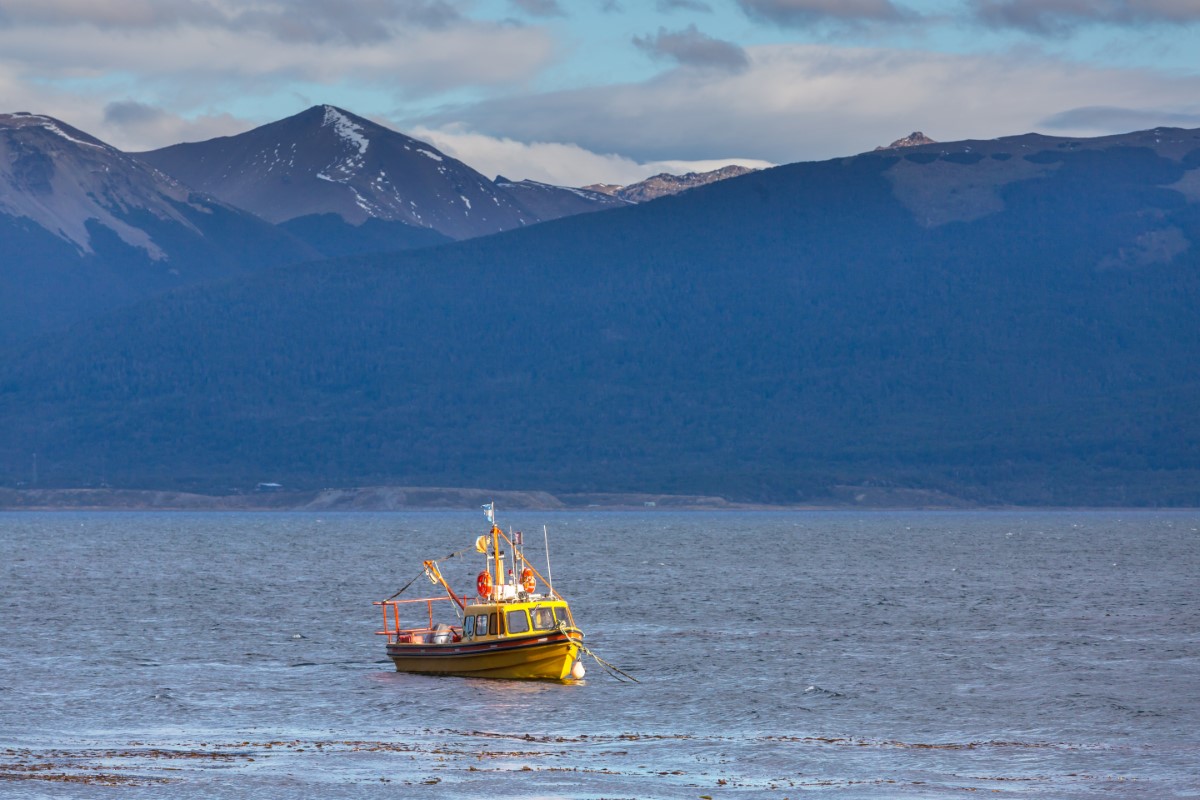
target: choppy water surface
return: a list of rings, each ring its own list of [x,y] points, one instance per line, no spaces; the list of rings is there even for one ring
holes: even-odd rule
[[[619,684],[590,662],[588,679],[577,686],[398,675],[385,658],[373,601],[392,593],[416,574],[421,560],[465,547],[486,527],[480,514],[0,514],[0,795],[28,797],[340,797],[651,798],[747,797],[932,798],[971,795],[1049,798],[1200,797],[1200,513],[500,513],[503,526],[525,529],[531,556],[541,557],[541,524],[550,525],[553,575],[595,651],[642,681]],[[454,584],[469,587],[480,565],[475,555],[442,566]]]

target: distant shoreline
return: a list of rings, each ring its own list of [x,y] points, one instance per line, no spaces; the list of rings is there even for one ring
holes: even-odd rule
[[[311,491],[257,491],[220,495],[163,490],[111,489],[0,489],[0,511],[314,511],[380,511],[473,510],[490,501],[509,510],[786,510],[802,507],[776,504],[734,502],[715,496],[605,493],[577,494],[552,494],[547,492],[431,487],[398,487],[382,486]]]
[[[841,487],[837,495],[815,503],[785,504],[736,502],[718,496],[639,493],[558,493],[467,488],[376,486],[306,491],[270,490],[216,495],[164,490],[97,488],[0,489],[0,511],[82,511],[87,510],[138,511],[377,511],[472,510],[492,500],[508,510],[826,510],[851,508],[874,509],[958,509],[983,508],[958,498],[919,490],[888,490]]]
[[[957,510],[1160,510],[1189,511],[1192,507],[1065,506],[1059,507],[986,505],[931,491],[873,487],[835,487],[832,496],[813,503],[781,504],[738,502],[715,496],[642,493],[560,493],[466,488],[377,486],[301,491],[276,490],[212,495],[179,491],[99,488],[17,489],[0,488],[0,511],[271,511],[290,512],[469,511],[491,501],[510,511],[721,511],[807,511],[840,510],[948,511]]]

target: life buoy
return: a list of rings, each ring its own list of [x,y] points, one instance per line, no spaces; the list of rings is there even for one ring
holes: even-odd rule
[[[525,568],[521,574],[520,579],[522,587],[526,593],[533,594],[536,587],[536,578],[533,570],[529,568]]]
[[[490,598],[493,587],[493,580],[490,572],[485,570],[480,572],[477,577],[477,590],[480,597],[484,599]]]

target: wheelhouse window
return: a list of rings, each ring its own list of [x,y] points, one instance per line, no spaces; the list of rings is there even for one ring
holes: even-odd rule
[[[546,630],[553,629],[556,624],[553,611],[550,607],[534,607],[531,612],[533,628],[536,630]]]
[[[474,634],[475,616],[466,616],[463,621],[463,634],[464,638],[473,638]]]
[[[526,632],[530,630],[529,619],[527,613],[522,609],[511,610],[507,614],[507,626],[509,634]]]
[[[474,617],[475,623],[475,636],[487,636],[489,631],[488,620],[488,616],[485,614],[481,614]]]

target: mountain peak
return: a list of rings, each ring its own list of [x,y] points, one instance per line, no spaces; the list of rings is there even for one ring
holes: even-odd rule
[[[615,196],[630,202],[639,203],[682,192],[690,189],[747,174],[756,170],[739,165],[731,164],[718,169],[705,172],[690,172],[683,175],[660,173],[637,183],[622,187],[612,188],[602,184],[586,188]]]
[[[231,137],[169,147],[138,155],[144,160],[189,185],[277,224],[313,214],[335,214],[354,226],[373,218],[435,230],[451,238],[465,238],[519,227],[537,220],[479,173],[428,144],[329,104],[313,106],[298,114]]]
[[[920,131],[914,131],[908,135],[894,141],[890,145],[876,147],[875,151],[919,146],[923,145],[936,144],[937,142]]]
[[[41,128],[73,144],[102,149],[117,153],[115,149],[98,139],[52,117],[28,112],[16,112],[9,114],[0,114],[0,128],[20,129],[25,128]]]

